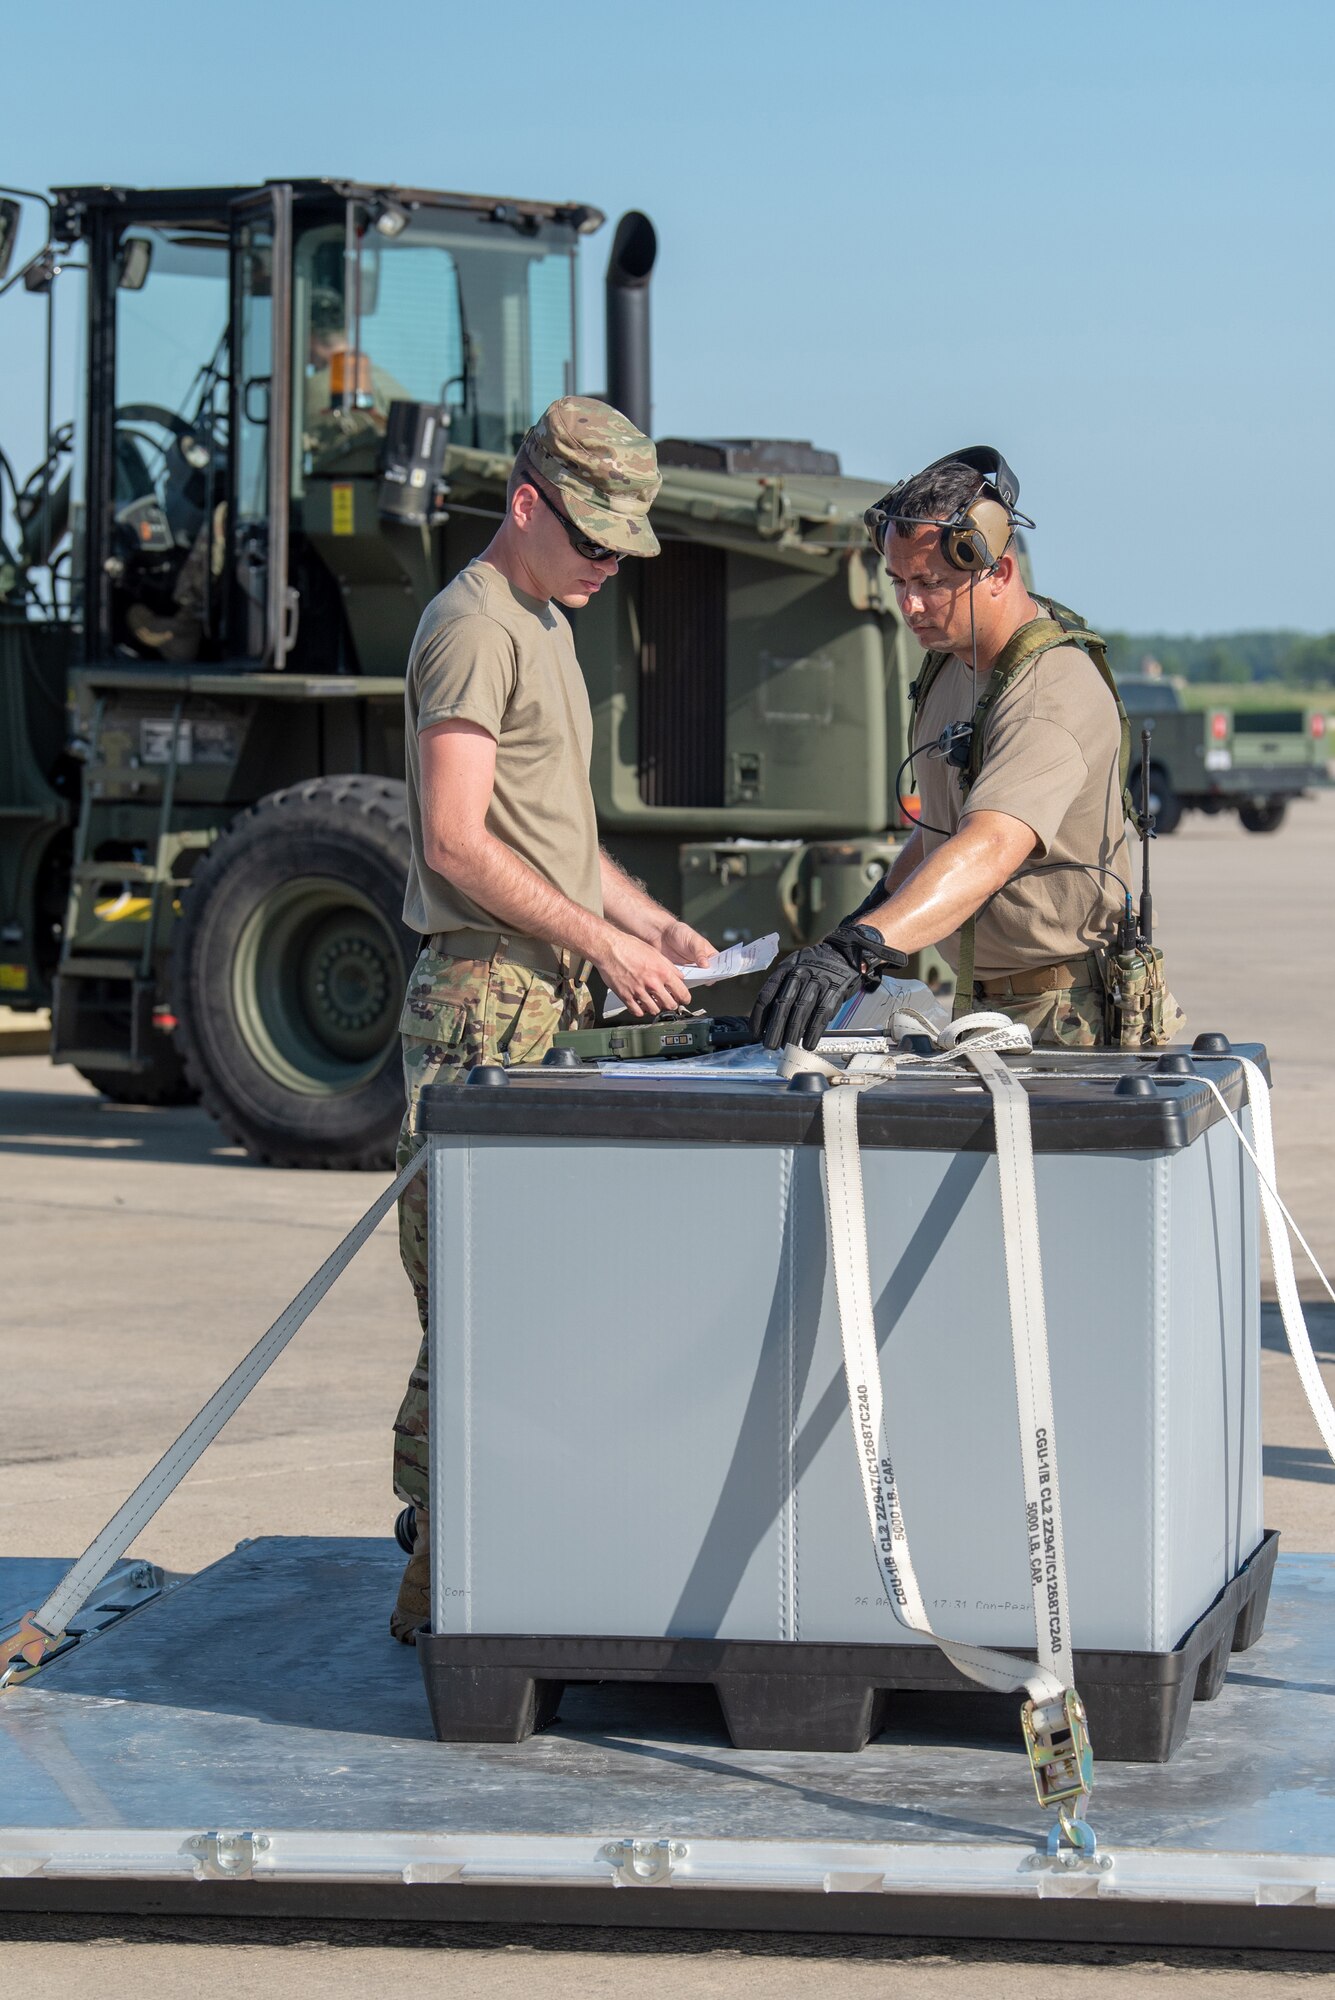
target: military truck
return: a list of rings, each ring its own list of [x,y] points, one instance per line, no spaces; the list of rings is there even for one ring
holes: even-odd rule
[[[514,450],[537,412],[577,384],[577,252],[606,219],[591,206],[308,179],[229,188],[65,187],[45,199],[45,240],[7,281],[11,351],[23,310],[47,345],[46,456],[30,480],[10,486],[0,545],[0,1004],[52,1010],[52,1053],[115,1098],[154,1104],[198,1098],[253,1156],[292,1166],[380,1166],[389,1159],[401,1108],[396,1026],[415,943],[399,921],[405,860],[402,673],[422,606],[493,534]],[[616,858],[721,945],[778,929],[785,948],[819,934],[866,893],[903,837],[895,787],[917,658],[861,524],[877,486],[843,477],[833,454],[786,442],[663,439],[658,561],[630,562],[575,621],[596,720],[593,781],[601,829]],[[607,269],[609,398],[650,428],[648,290],[657,244],[649,218],[632,211],[617,226]],[[84,330],[75,422],[56,427],[51,372],[56,301]],[[22,204],[17,191],[0,206],[0,264],[10,264]]]
[[[1178,683],[1169,677],[1126,675],[1118,681],[1137,745],[1145,725],[1152,730],[1150,766],[1151,805],[1159,834],[1173,834],[1188,809],[1210,815],[1235,810],[1243,828],[1252,833],[1274,832],[1283,822],[1290,802],[1328,784],[1326,718],[1321,709],[1301,707],[1189,709]],[[1139,798],[1139,764],[1132,775],[1133,794]]]

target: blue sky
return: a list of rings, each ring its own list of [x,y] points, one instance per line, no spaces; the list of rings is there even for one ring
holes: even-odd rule
[[[1257,5],[954,0],[952,6],[743,0],[491,5],[236,0],[120,8],[69,0],[6,22],[0,177],[42,187],[62,182],[209,183],[316,174],[591,201],[612,216],[637,205],[654,217],[662,244],[655,282],[655,431],[664,434],[801,436],[841,452],[845,469],[889,481],[960,443],[995,442],[1019,473],[1040,583],[1106,627],[1183,632],[1335,625],[1328,559],[1298,527],[1308,514],[1324,521],[1332,425],[1332,178],[1327,155],[1335,6],[1288,0]],[[14,294],[0,305],[0,437],[25,470],[35,451],[37,312]],[[601,384],[601,279],[611,227],[585,248],[583,387]]]

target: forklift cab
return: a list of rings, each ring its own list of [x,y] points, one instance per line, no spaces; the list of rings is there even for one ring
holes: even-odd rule
[[[591,208],[319,180],[216,189],[61,188],[46,202],[48,230],[39,252],[3,283],[41,298],[46,314],[46,457],[0,520],[0,643],[25,671],[4,676],[0,870],[0,989],[52,1007],[52,1055],[127,1102],[179,1102],[197,1093],[248,1138],[265,1156],[369,1163],[384,1158],[402,1111],[395,1033],[411,941],[398,918],[408,835],[403,797],[403,673],[423,606],[487,542],[499,512],[508,457],[546,404],[573,388],[576,245],[603,218]],[[52,422],[52,313],[81,305],[87,293],[81,412],[75,427]],[[317,857],[295,874],[290,843],[247,849],[253,809],[271,806],[320,829]],[[478,447],[467,490],[447,446]],[[0,263],[16,229],[12,205],[0,209]],[[447,468],[462,490],[444,508]]]
[[[445,580],[426,531],[444,520],[440,471],[446,441],[509,454],[547,402],[572,390],[575,335],[574,255],[578,234],[602,221],[596,212],[322,182],[270,184],[259,190],[63,190],[57,199],[65,237],[86,239],[90,280],[84,590],[87,659],[329,671],[399,671],[423,600]],[[347,600],[358,593],[396,615],[349,621]],[[383,658],[367,659],[364,640],[383,629]]]

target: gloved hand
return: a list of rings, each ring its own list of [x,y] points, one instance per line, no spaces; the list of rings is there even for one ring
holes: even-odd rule
[[[875,929],[846,918],[822,942],[799,949],[774,970],[761,991],[751,1017],[752,1031],[771,1050],[798,1043],[813,1052],[841,1005],[859,990],[873,990],[885,973],[902,970],[908,963],[907,955],[887,945]]]

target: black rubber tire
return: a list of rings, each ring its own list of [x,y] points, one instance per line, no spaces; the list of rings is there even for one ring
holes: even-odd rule
[[[153,1063],[147,1071],[137,1073],[75,1066],[84,1078],[111,1101],[128,1105],[161,1107],[190,1105],[197,1101],[199,1093],[188,1077],[174,1040],[165,1033],[156,1036]]]
[[[1239,819],[1244,829],[1251,833],[1261,834],[1273,832],[1282,824],[1287,814],[1288,802],[1283,800],[1270,800],[1261,805],[1242,805],[1239,809]]]
[[[174,947],[173,997],[187,1073],[224,1132],[257,1160],[290,1167],[381,1169],[391,1164],[404,1104],[398,1031],[404,985],[421,941],[400,922],[403,888],[410,850],[404,785],[386,778],[326,777],[271,794],[234,820],[200,863],[185,896]],[[319,960],[320,915],[292,918],[282,946],[300,977],[279,979],[274,912],[304,895],[326,900],[325,930],[342,922],[364,927],[371,978],[366,1013],[335,1025],[363,1038],[355,1060],[317,1042],[327,1023],[313,1020],[312,991],[330,1013],[329,955]]]
[[[1185,809],[1181,800],[1174,791],[1163,768],[1152,763],[1150,767],[1151,806],[1155,816],[1155,834],[1166,838],[1178,829]],[[1131,773],[1129,785],[1132,797],[1139,806],[1141,794],[1141,775],[1138,767]]]

